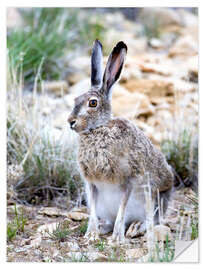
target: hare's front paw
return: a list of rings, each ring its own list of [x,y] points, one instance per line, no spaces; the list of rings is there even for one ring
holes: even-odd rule
[[[125,242],[124,231],[124,226],[122,224],[118,223],[116,223],[114,227],[113,233],[112,236],[112,241],[115,242],[119,243],[123,243]]]
[[[89,231],[91,232],[87,232],[85,233],[85,237],[89,243],[90,240],[90,242],[95,241],[99,239],[99,232],[95,231]]]
[[[98,239],[99,239],[99,233],[98,222],[90,220],[89,223],[87,230],[85,234],[85,238],[89,241],[94,241]]]

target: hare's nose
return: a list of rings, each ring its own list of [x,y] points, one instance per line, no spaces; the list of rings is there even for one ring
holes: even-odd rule
[[[72,120],[70,123],[70,127],[73,128],[74,128],[76,121],[77,120]]]
[[[70,123],[70,128],[73,129],[75,127],[76,121],[75,119],[72,119],[67,121]]]

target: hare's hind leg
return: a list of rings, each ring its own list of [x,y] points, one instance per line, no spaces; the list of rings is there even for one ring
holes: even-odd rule
[[[115,223],[112,237],[113,241],[122,242],[124,242],[125,238],[124,239],[125,227],[125,213],[127,204],[132,190],[132,186],[130,182],[131,181],[127,181],[125,185],[121,187],[123,191],[123,192],[120,205],[118,211]]]
[[[96,204],[98,193],[98,191],[95,185],[91,183],[89,185],[89,198],[90,210],[90,214],[88,226],[87,231],[85,235],[85,237],[89,239],[90,240],[94,240],[98,238],[99,238],[99,227],[98,218],[96,214]]]

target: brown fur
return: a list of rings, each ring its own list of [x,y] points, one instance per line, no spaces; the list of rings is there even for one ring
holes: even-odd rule
[[[119,182],[121,185],[127,178],[134,178],[134,181],[141,181],[135,184],[143,185],[147,183],[147,172],[149,175],[152,188],[155,193],[158,187],[160,192],[171,188],[173,176],[171,171],[163,155],[153,146],[151,142],[144,134],[144,133],[130,122],[124,119],[118,118],[114,118],[109,120],[106,125],[98,127],[88,132],[81,134],[79,141],[79,147],[78,158],[81,169],[86,179],[91,182],[98,181],[108,181],[112,183]]]

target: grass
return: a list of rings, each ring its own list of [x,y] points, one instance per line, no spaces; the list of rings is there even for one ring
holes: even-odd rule
[[[171,139],[167,139],[163,141],[161,147],[162,151],[165,155],[168,163],[172,166],[176,173],[178,178],[185,186],[189,186],[194,185],[197,190],[198,172],[198,139],[196,135],[188,129],[185,129],[175,137]],[[180,184],[176,179],[175,185]]]
[[[171,262],[174,258],[175,253],[174,250],[174,246],[172,246],[168,239],[168,235],[167,234],[166,241],[166,242],[163,249],[163,252],[160,248],[157,242],[156,246],[156,250],[157,260],[159,262]]]
[[[199,194],[195,193],[194,194],[187,198],[189,204],[192,205],[193,210],[192,212],[190,226],[191,226],[190,231],[190,239],[192,240],[196,240],[194,239],[198,238],[199,233],[199,229],[198,214],[198,207],[199,209],[198,200],[198,195]]]
[[[83,220],[85,221],[82,221],[78,229],[79,233],[81,234],[79,235],[85,235],[85,234],[87,230],[88,224],[88,220]]]
[[[65,225],[64,223],[61,223],[57,224],[56,229],[51,232],[52,233],[48,232],[48,233],[51,239],[55,241],[60,241],[62,242],[66,240],[68,235],[70,235],[70,229],[68,227],[69,224],[66,221]]]
[[[105,242],[103,239],[99,239],[97,243],[95,245],[96,248],[101,252],[105,250],[105,245],[106,247]]]
[[[24,21],[24,27],[8,31],[7,42],[9,61],[9,65],[19,71],[22,69],[25,82],[30,84],[34,83],[38,68],[42,64],[40,78],[37,79],[46,80],[61,79],[65,74],[64,70],[67,65],[64,55],[68,53],[82,45],[83,49],[93,43],[93,39],[100,38],[102,41],[104,28],[98,21],[91,23],[88,16],[80,16],[80,9],[68,8],[25,8],[20,10],[20,12]]]
[[[76,162],[76,152],[74,148],[74,141],[68,131],[61,132],[61,136],[57,140],[52,132],[54,130],[52,117],[44,117],[42,109],[46,103],[46,93],[41,94],[41,98],[36,98],[36,90],[30,95],[24,95],[23,92],[22,78],[19,76],[19,79],[12,83],[12,88],[8,91],[7,122],[7,164],[16,164],[23,168],[23,175],[14,186],[14,189],[17,194],[18,200],[22,203],[34,204],[45,203],[47,206],[52,199],[60,195],[65,195],[70,202],[70,207],[72,202],[76,202],[78,196],[81,191],[82,186]],[[19,71],[14,70],[11,74],[15,74]],[[13,185],[10,181],[8,178],[8,184]],[[18,78],[16,74],[14,78]]]
[[[86,254],[84,253],[82,253],[81,256],[77,257],[78,256],[73,255],[71,259],[67,261],[76,262],[90,262],[90,260]]]
[[[20,214],[18,211],[16,205],[14,205],[14,217],[13,221],[8,223],[7,226],[7,237],[8,241],[10,241],[15,238],[17,234],[24,232],[24,228],[27,221],[27,220],[24,216],[23,209],[22,209]]]
[[[113,247],[111,251],[111,253],[108,257],[108,262],[126,262],[126,259],[125,261],[124,256],[121,252],[119,248],[115,247]]]
[[[155,252],[154,256],[150,257],[149,258],[149,262],[172,262],[174,258],[175,254],[174,245],[170,244],[172,243],[168,241],[168,237],[167,235],[165,243],[156,243],[155,248]]]

